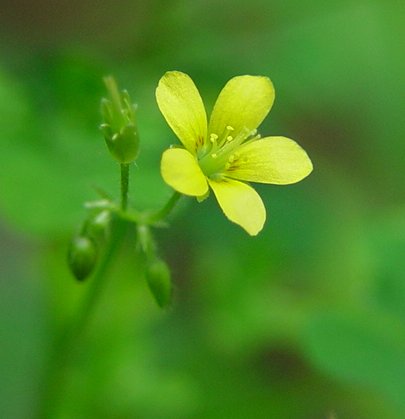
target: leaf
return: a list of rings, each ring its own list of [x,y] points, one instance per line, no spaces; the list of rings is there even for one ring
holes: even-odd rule
[[[389,317],[385,317],[377,312],[367,313],[358,316],[335,312],[327,313],[320,313],[310,319],[303,334],[303,344],[308,356],[317,367],[340,380],[355,384],[361,385],[393,400],[400,407],[405,409],[405,401],[403,394],[405,387],[405,337],[402,326]]]

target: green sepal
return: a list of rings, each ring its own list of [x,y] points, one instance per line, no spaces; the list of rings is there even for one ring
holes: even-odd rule
[[[119,91],[114,78],[110,77],[104,79],[110,98],[110,99],[103,98],[101,101],[101,110],[103,121],[100,128],[103,133],[107,146],[112,156],[121,164],[127,164],[135,161],[139,153],[139,138],[136,121],[136,112],[137,106],[131,103],[130,97],[127,91]]]
[[[84,229],[86,236],[90,237],[93,241],[98,243],[102,243],[106,241],[110,234],[111,214],[110,210],[103,210],[95,214],[94,214],[86,221]]]
[[[108,148],[112,156],[121,164],[127,164],[135,161],[139,154],[139,142],[137,128],[131,124],[122,127],[119,132],[113,133],[110,127],[104,124],[101,127]]]

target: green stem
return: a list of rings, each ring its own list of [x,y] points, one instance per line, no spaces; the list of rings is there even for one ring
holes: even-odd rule
[[[121,172],[121,209],[126,212],[128,201],[129,178],[129,164],[123,163],[120,164]]]
[[[56,417],[56,411],[64,392],[64,387],[68,377],[68,367],[75,357],[79,344],[93,313],[107,277],[108,270],[114,257],[118,250],[126,231],[127,223],[117,219],[116,223],[113,227],[113,234],[107,249],[96,273],[92,279],[90,286],[80,309],[65,333],[58,338],[53,349],[53,354],[49,362],[47,369],[47,374],[44,385],[44,395],[42,403],[39,407],[38,419],[50,419]]]
[[[174,192],[173,194],[163,208],[148,217],[148,222],[151,223],[160,221],[167,217],[168,214],[170,213],[177,203],[181,196],[182,195],[178,192]]]

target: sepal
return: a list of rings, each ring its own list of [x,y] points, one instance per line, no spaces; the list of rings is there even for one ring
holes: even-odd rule
[[[108,210],[103,210],[91,216],[87,221],[85,225],[86,236],[87,235],[97,243],[104,243],[108,238],[110,234],[111,224],[111,212]]]
[[[136,121],[136,112],[137,106],[131,103],[130,97],[127,91],[119,91],[115,81],[113,77],[106,77],[104,80],[110,97],[109,99],[103,98],[101,102],[101,113],[103,118],[103,122],[100,127],[105,139],[108,148],[112,156],[121,164],[127,164],[135,161],[139,153],[139,136]]]

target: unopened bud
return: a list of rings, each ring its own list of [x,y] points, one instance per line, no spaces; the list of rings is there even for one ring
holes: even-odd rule
[[[132,104],[128,92],[124,91],[120,92],[113,77],[107,77],[104,79],[110,98],[101,100],[101,111],[103,118],[103,122],[100,127],[104,135],[105,140],[109,150],[113,157],[121,164],[127,164],[133,162],[137,157],[139,153],[139,138],[136,121],[136,105]]]
[[[68,257],[68,263],[71,271],[77,280],[82,281],[86,279],[92,272],[96,264],[97,256],[97,251],[96,247],[94,243],[90,238],[84,236],[80,236],[74,238],[71,243],[69,250]]]
[[[88,219],[86,226],[86,234],[90,236],[94,241],[99,242],[103,242],[109,235],[110,226],[111,218],[111,214],[109,210],[104,210]]]
[[[162,308],[167,306],[170,304],[172,296],[172,285],[170,271],[166,263],[159,259],[155,259],[155,260],[148,264],[147,268],[145,273],[148,285],[158,305]]]

